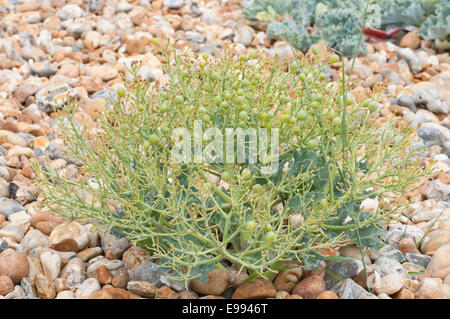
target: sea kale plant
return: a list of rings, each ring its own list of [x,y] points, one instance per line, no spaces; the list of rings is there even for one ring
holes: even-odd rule
[[[385,28],[390,25],[420,27],[420,33],[423,38],[429,40],[447,40],[450,33],[450,19],[449,15],[450,5],[448,0],[254,0],[252,5],[244,9],[245,16],[249,19],[268,23],[267,34],[269,38],[286,40],[302,51],[306,51],[313,44],[319,41],[325,41],[331,47],[348,56],[353,55],[362,25],[369,28]],[[360,47],[358,54],[364,54],[366,50],[364,42]],[[365,24],[363,20],[365,10],[367,12]]]
[[[160,269],[170,277],[185,280],[198,277],[204,283],[210,270],[235,264],[255,276],[273,276],[287,261],[300,262],[307,269],[314,269],[326,256],[320,254],[322,248],[351,243],[371,247],[378,245],[388,217],[398,209],[394,196],[405,192],[423,175],[417,150],[412,147],[411,130],[400,126],[395,118],[381,125],[376,123],[380,105],[375,96],[365,100],[357,100],[349,94],[345,79],[332,83],[323,76],[331,63],[336,63],[340,59],[335,55],[319,63],[318,50],[314,49],[315,58],[282,62],[253,51],[246,55],[236,56],[226,53],[215,57],[206,55],[197,57],[189,51],[175,53],[166,46],[162,49],[168,84],[160,87],[136,78],[118,91],[118,100],[110,102],[110,107],[100,118],[97,135],[91,140],[87,138],[86,130],[70,113],[78,111],[75,103],[61,119],[68,150],[66,155],[79,165],[79,174],[66,174],[53,170],[50,165],[37,166],[42,185],[42,197],[54,211],[70,219],[87,218],[98,221],[99,229],[128,238],[149,251],[158,261]]]

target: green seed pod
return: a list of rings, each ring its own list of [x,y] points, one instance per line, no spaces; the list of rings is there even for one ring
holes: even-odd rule
[[[183,96],[177,95],[174,100],[175,104],[177,105],[181,105],[184,101],[184,100]]]
[[[159,137],[155,134],[151,134],[148,139],[148,141],[151,145],[155,145],[159,143]]]
[[[257,229],[257,223],[254,221],[249,221],[246,225],[246,230],[250,232],[255,232]]]
[[[222,173],[221,178],[223,180],[226,182],[230,182],[232,179],[232,174],[230,172],[226,171]]]
[[[330,62],[333,64],[339,62],[339,57],[335,54],[334,53],[331,57]]]
[[[124,97],[126,93],[125,88],[121,87],[117,89],[117,94],[119,98],[123,98]]]
[[[276,239],[276,234],[274,232],[270,231],[266,234],[265,238],[266,240],[266,241],[270,242],[274,242]]]

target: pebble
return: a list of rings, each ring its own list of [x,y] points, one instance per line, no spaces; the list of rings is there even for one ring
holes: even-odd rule
[[[100,284],[96,278],[89,278],[80,284],[75,294],[76,298],[88,296],[94,292],[100,290],[101,288]]]
[[[39,298],[46,299],[52,299],[56,297],[56,290],[54,286],[51,281],[49,281],[47,277],[43,274],[39,273],[36,275],[35,282],[36,288]]]
[[[4,275],[0,275],[0,295],[4,296],[8,294],[14,290],[14,284],[12,280],[8,276]]]
[[[75,299],[75,297],[74,293],[68,290],[63,290],[65,291],[61,291],[56,295],[55,299]]]
[[[21,245],[25,251],[30,251],[38,247],[49,247],[50,243],[48,236],[44,235],[40,230],[34,229],[29,231],[28,231],[24,237],[21,242]]]
[[[400,41],[400,47],[407,48],[414,50],[418,48],[419,48],[421,42],[420,37],[419,37],[417,32],[408,32],[408,33],[404,35]]]
[[[108,288],[97,291],[96,291],[87,296],[86,296],[82,298],[91,299],[136,299],[135,295],[123,289],[115,288]]]
[[[83,226],[76,222],[69,222],[71,223],[66,223],[56,226],[50,235],[50,248],[60,251],[73,251],[78,252],[84,249],[88,245],[89,239],[88,234],[86,230]]]
[[[23,290],[24,291],[26,296],[37,298],[38,297],[35,285],[34,286],[34,282],[27,278],[22,278],[20,285]]]
[[[327,263],[326,270],[326,274],[324,278],[326,286],[330,291],[334,286],[340,282],[338,279],[330,274],[331,273],[338,276],[343,279],[352,278],[356,276],[363,268],[363,263],[359,260],[347,260],[343,261],[332,261]]]
[[[323,292],[327,290],[326,284],[323,278],[317,275],[313,275],[300,281],[295,287],[292,291],[292,294],[301,296],[304,299],[314,299]]]
[[[401,48],[397,50],[399,58],[405,60],[409,66],[410,70],[415,74],[420,72],[422,69],[422,63],[418,56],[409,48]]]
[[[339,299],[339,298],[333,291],[327,290],[319,294],[316,298],[317,299]]]
[[[101,244],[102,248],[106,255],[109,251],[115,259],[116,258],[121,258],[123,254],[130,246],[130,241],[126,238],[118,238],[116,237],[112,234],[108,232],[103,235],[103,236],[101,240]]]
[[[0,253],[0,275],[5,275],[12,279],[15,284],[19,284],[22,278],[27,277],[29,273],[30,269],[27,257],[22,253],[16,251],[12,249],[8,249]]]
[[[415,299],[414,293],[412,291],[405,287],[402,287],[398,292],[393,295],[393,299]]]
[[[97,277],[98,280],[101,285],[107,285],[112,283],[113,277],[113,276],[109,271],[105,265],[100,265],[97,269],[96,271]]]
[[[128,281],[129,283],[129,277],[127,269],[124,268],[120,268],[112,273],[113,275],[112,282],[112,286],[116,288],[120,288],[125,289],[127,286]]]
[[[425,236],[421,245],[421,251],[424,253],[429,253],[435,251],[441,247],[441,246],[450,244],[450,228],[445,228],[447,229],[437,229],[430,232]]]
[[[413,99],[416,106],[419,107],[425,108],[434,113],[443,114],[447,115],[450,111],[450,102],[445,100],[444,96],[440,90],[434,88],[425,89],[419,90],[413,93]]]
[[[13,199],[5,198],[0,198],[0,214],[7,218],[10,215],[21,211],[25,211],[25,208],[14,200]],[[0,133],[0,141],[1,139],[1,131]]]
[[[415,293],[415,298],[418,299],[438,299],[442,298],[442,292],[440,286],[434,279],[430,278],[423,278],[420,284]]]
[[[341,299],[355,299],[362,294],[364,294],[368,293],[364,288],[354,282],[352,279],[348,278],[341,282],[337,285],[333,287],[332,291]]]
[[[405,256],[407,261],[417,265],[419,265],[425,268],[427,267],[431,259],[431,257],[426,255],[411,253],[406,253],[406,255]]]
[[[85,262],[87,262],[93,258],[94,258],[102,254],[103,253],[103,249],[100,247],[92,247],[88,248],[84,249],[86,250],[80,251],[77,255],[78,257]]]
[[[53,282],[58,276],[60,272],[61,268],[61,259],[57,253],[55,252],[45,252],[40,255],[40,259],[43,269],[44,273],[47,277],[50,282]]]
[[[12,223],[11,223],[0,229],[0,238],[8,238],[16,242],[16,243],[20,243],[24,236],[23,232],[20,227]]]
[[[276,290],[279,291],[285,291],[289,293],[291,293],[294,288],[300,280],[302,276],[303,272],[302,268],[294,264],[288,264],[284,266],[291,267],[296,267],[290,269],[284,270],[278,273],[273,282]]]
[[[166,7],[170,9],[177,9],[181,8],[184,4],[184,0],[163,0],[163,5]]]
[[[134,273],[137,267],[144,262],[149,261],[151,257],[149,253],[145,250],[139,247],[131,247],[122,255],[122,260],[127,267],[129,268],[132,273]]]
[[[143,262],[137,267],[134,273],[134,280],[137,281],[145,281],[150,283],[158,287],[161,287],[160,276],[161,278],[161,273],[158,268],[158,267],[155,263],[151,262]]]
[[[79,18],[84,16],[85,14],[83,10],[77,5],[72,4],[68,4],[63,7],[59,10],[57,11],[56,16],[62,20],[64,21],[66,20]]]
[[[375,291],[377,294],[384,293],[388,295],[391,295],[399,291],[403,286],[405,282],[405,277],[401,275],[401,274],[397,272],[393,272],[382,277],[381,278],[379,287],[375,287]]]
[[[274,298],[276,295],[276,290],[271,281],[266,279],[260,278],[258,279],[253,279],[243,284],[238,288],[237,288],[232,297],[232,299],[251,299]]]
[[[422,238],[424,236],[424,232],[422,230],[415,226],[409,225],[403,225],[398,227],[390,229],[386,234],[386,238],[390,241],[395,243],[399,243],[401,239],[406,238],[410,238],[414,240],[415,242],[419,242]]]
[[[418,249],[417,248],[416,244],[413,239],[409,238],[404,238],[400,240],[398,246],[399,250],[406,256],[407,253],[418,254],[420,253]]]
[[[192,279],[190,283],[190,288],[194,291],[201,294],[208,295],[215,295],[219,296],[223,294],[223,293],[227,287],[228,283],[228,275],[226,270],[216,269],[208,273],[208,279],[205,283],[201,283],[199,279]]]
[[[437,278],[441,278],[443,281],[450,273],[450,245],[445,245],[437,249],[433,255],[433,256],[426,267],[427,272],[429,272],[432,277]]]
[[[237,36],[237,41],[242,44],[246,46],[249,46],[253,41],[253,37],[255,36],[255,32],[252,27],[244,26],[243,27],[239,29]]]
[[[151,283],[144,281],[129,281],[127,285],[127,290],[137,295],[147,298],[155,298],[158,288],[151,284]]]

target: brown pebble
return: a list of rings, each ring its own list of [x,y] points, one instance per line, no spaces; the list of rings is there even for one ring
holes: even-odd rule
[[[333,292],[329,290],[328,290],[319,294],[316,298],[317,299],[339,299],[339,297]]]
[[[2,275],[0,277],[0,295],[6,296],[4,295],[6,295],[14,290],[14,284],[12,280],[8,276]]]
[[[101,265],[96,269],[97,278],[100,284],[103,285],[111,284],[113,279],[113,277],[111,273],[110,273],[108,269],[105,265]]]
[[[326,290],[326,286],[325,282],[322,277],[315,275],[302,280],[299,282],[293,290],[292,294],[300,295],[305,299],[314,299],[320,294]]]

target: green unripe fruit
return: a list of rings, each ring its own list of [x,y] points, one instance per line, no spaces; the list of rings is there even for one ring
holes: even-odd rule
[[[177,105],[181,105],[184,101],[184,100],[183,96],[177,95],[174,100],[175,104]]]
[[[249,86],[250,84],[250,83],[247,79],[243,79],[241,82],[241,86],[244,87],[244,88]]]
[[[221,178],[223,180],[226,182],[230,182],[232,179],[232,174],[230,172],[226,171],[222,173]]]
[[[219,96],[215,96],[213,99],[214,104],[219,105],[222,101],[222,100]]]
[[[291,117],[287,114],[282,114],[284,115],[281,115],[280,119],[281,123],[283,123],[289,120],[290,118]]]
[[[169,108],[167,105],[167,103],[166,105],[165,103],[161,105],[160,108],[160,113],[162,114],[167,112]]]
[[[230,100],[232,98],[232,94],[228,91],[225,91],[224,93],[224,97],[226,100]]]
[[[220,78],[220,73],[218,72],[214,72],[211,74],[211,78],[215,81],[218,81]]]
[[[267,113],[263,111],[263,112],[260,113],[259,116],[260,119],[263,120],[267,119],[268,117]]]
[[[203,53],[203,55],[202,56],[204,60],[207,60],[209,58],[209,54],[207,53]]]
[[[331,64],[339,62],[339,57],[335,54],[334,53],[331,57],[331,58],[330,62],[333,63]]]
[[[341,122],[341,118],[339,117],[335,117],[333,120],[333,125],[336,126],[340,126],[342,121]]]
[[[245,55],[241,55],[240,58],[241,61],[246,62],[248,59],[249,58]]]
[[[270,231],[266,234],[265,238],[266,240],[266,241],[270,242],[274,242],[276,239],[276,234],[274,232]]]
[[[371,101],[369,104],[369,108],[371,112],[373,112],[377,110],[378,108],[378,103],[374,101]]]
[[[207,109],[203,107],[200,107],[198,110],[199,113],[203,113],[202,114],[207,112]]]
[[[246,225],[246,230],[249,232],[253,232],[257,230],[257,223],[254,221],[249,221]]]
[[[296,72],[298,70],[298,66],[296,62],[295,61],[291,64],[290,69],[291,71]]]
[[[156,46],[157,44],[158,46],[158,40],[156,38],[152,38],[151,43]]]
[[[189,73],[187,70],[183,70],[182,75],[183,78],[188,78],[190,74]]]
[[[270,231],[272,230],[272,225],[268,224],[267,223],[264,227],[265,230],[269,232]]]
[[[236,101],[237,105],[241,105],[245,102],[245,98],[242,96],[238,96],[236,99]]]
[[[253,50],[249,52],[249,56],[252,60],[253,59],[257,58],[258,54],[259,53],[255,50]]]
[[[151,134],[149,137],[148,141],[151,145],[155,145],[159,143],[159,137],[155,134]]]
[[[308,149],[313,149],[315,148],[317,144],[316,141],[312,140],[309,140],[306,145]]]
[[[253,191],[256,193],[260,192],[262,190],[262,186],[259,184],[255,184],[253,187]]]
[[[319,50],[317,46],[315,46],[312,48],[312,52],[314,55],[318,55],[319,54]]]
[[[302,121],[306,119],[308,115],[306,111],[302,110],[300,110],[297,115],[298,116],[296,116],[298,120]]]
[[[117,94],[119,98],[121,98],[125,96],[126,92],[124,88],[122,87],[121,87],[117,89]]]
[[[251,172],[248,168],[244,168],[246,169],[243,169],[241,175],[242,173],[242,177],[246,180],[250,178],[251,176]]]
[[[229,105],[226,101],[222,101],[220,104],[220,107],[224,109],[228,109]]]
[[[248,113],[245,111],[241,111],[239,114],[239,119],[242,121],[244,121],[248,119]]]

